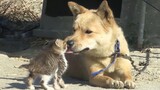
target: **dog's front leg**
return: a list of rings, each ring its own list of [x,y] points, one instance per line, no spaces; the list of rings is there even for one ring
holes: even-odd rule
[[[127,68],[130,70],[126,71],[128,70],[123,70],[124,72],[123,76],[124,74],[123,78],[124,84],[126,88],[133,89],[135,88],[135,84],[132,79],[131,69],[129,69],[129,67]]]
[[[96,86],[108,88],[124,88],[124,83],[121,81],[115,80],[112,78],[108,76],[103,74],[104,73],[101,73],[96,76],[91,76],[91,75],[90,73],[89,82],[90,84]],[[94,68],[90,68],[90,72],[94,72],[98,70]]]
[[[90,77],[89,82],[91,85],[102,87],[109,88],[124,88],[124,85],[122,81],[119,81],[115,80],[108,76],[100,75],[98,75],[94,77]]]

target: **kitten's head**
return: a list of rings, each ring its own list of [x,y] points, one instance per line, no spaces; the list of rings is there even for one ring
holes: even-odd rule
[[[67,49],[67,45],[63,40],[59,39],[56,39],[51,41],[47,44],[46,48],[53,51],[55,53],[60,54],[64,54],[65,53]]]

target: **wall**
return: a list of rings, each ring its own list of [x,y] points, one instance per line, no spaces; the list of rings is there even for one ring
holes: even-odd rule
[[[122,6],[121,21],[123,29],[124,29],[125,35],[127,39],[131,46],[137,46],[137,41],[138,37],[139,29],[141,22],[140,24],[140,19],[141,19],[140,15],[142,11],[142,1],[144,0],[123,0]],[[159,40],[160,36],[160,24],[159,26],[160,20],[160,12],[159,12],[152,7],[150,5],[146,4],[146,8],[145,21],[143,43],[143,47],[150,47],[158,46],[158,48],[160,44]],[[160,2],[157,0],[146,0],[150,3],[156,7],[160,9]]]
[[[120,25],[121,25],[123,29],[128,42],[129,42],[130,46],[133,47],[131,46],[137,47],[137,43],[139,31],[140,25],[143,23],[140,23],[142,10],[142,1],[144,0],[122,0],[122,5],[121,16],[119,20],[117,21],[120,21]],[[53,17],[45,15],[46,1],[48,0],[44,0],[43,5],[43,11],[41,21],[40,29],[34,30],[34,35],[37,36],[46,37],[57,38],[63,38],[67,36],[71,33],[72,25],[72,16],[66,16],[60,17],[62,16],[54,17]],[[143,38],[143,45],[144,47],[155,46],[159,46],[160,44],[159,40],[160,36],[159,37],[160,33],[160,12],[156,11],[154,8],[147,4],[146,8],[145,21],[144,33]],[[146,0],[150,3],[156,7],[160,9],[160,4],[159,0]]]
[[[72,26],[73,18],[71,12],[68,7],[67,5],[67,1],[71,1],[70,0],[66,0],[62,1],[59,0],[55,1],[49,0],[44,0],[43,5],[42,15],[41,17],[40,28],[35,30],[33,34],[36,36],[54,38],[64,38],[69,35],[72,31]],[[121,6],[122,0],[116,1],[118,0],[108,0],[109,3],[111,7],[114,11],[112,12],[114,13],[116,17],[120,17]],[[98,8],[102,0],[98,0],[91,3],[89,2],[93,0],[82,0],[80,1],[76,0],[72,0],[80,4],[80,5],[84,5],[87,8]],[[58,6],[60,5],[64,5],[62,7]],[[45,5],[47,5],[47,1],[48,1],[48,6]],[[49,3],[53,3],[53,7],[52,4]]]
[[[159,47],[160,45],[160,12],[155,9],[149,5],[147,5],[146,10],[146,14],[145,31],[144,40],[144,44],[146,44],[146,46],[152,46]],[[158,0],[148,0],[149,4],[150,3],[160,10],[160,1]]]

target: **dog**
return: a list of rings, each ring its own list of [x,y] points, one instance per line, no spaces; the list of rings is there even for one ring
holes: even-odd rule
[[[35,89],[34,85],[33,87],[33,82],[36,77],[40,77],[41,79],[40,83],[43,89],[46,90],[52,90],[56,89],[63,88],[66,86],[62,78],[62,76],[67,69],[68,65],[67,61],[64,54],[65,53],[67,49],[67,45],[66,44],[63,40],[59,39],[58,39],[50,41],[43,49],[42,52],[41,52],[34,58],[33,59],[29,64],[22,65],[19,67],[23,67],[29,70],[29,75],[26,80],[26,83],[29,89]],[[53,78],[54,83],[53,84],[53,88],[48,86],[48,82]]]
[[[126,88],[131,89],[135,88],[135,84],[133,81],[131,69],[131,62],[127,59],[123,57],[117,57],[115,62],[111,67],[95,76],[92,76],[92,73],[94,73],[104,68],[112,63],[113,57],[109,57],[115,52],[114,47],[116,43],[117,39],[119,41],[120,45],[119,50],[120,48],[120,53],[125,55],[129,55],[129,51],[127,42],[124,36],[122,29],[118,25],[115,20],[113,13],[106,0],[103,0],[97,10],[91,9],[90,10],[72,1],[68,2],[68,5],[74,17],[73,28],[73,34],[69,36],[66,37],[65,40],[68,46],[68,51],[75,53],[79,53],[79,55],[75,54],[67,54],[66,57],[68,58],[69,62],[69,69],[67,73],[70,76],[82,79],[87,79],[91,85],[107,88]]]

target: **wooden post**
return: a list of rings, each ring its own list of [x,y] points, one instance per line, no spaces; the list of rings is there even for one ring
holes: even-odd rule
[[[140,17],[139,23],[140,23],[139,27],[138,38],[138,47],[137,45],[138,49],[142,49],[143,45],[144,38],[142,37],[144,37],[144,33],[145,21],[146,7],[146,3],[143,1],[141,0],[137,1],[141,3],[141,7],[140,10],[141,8]]]

